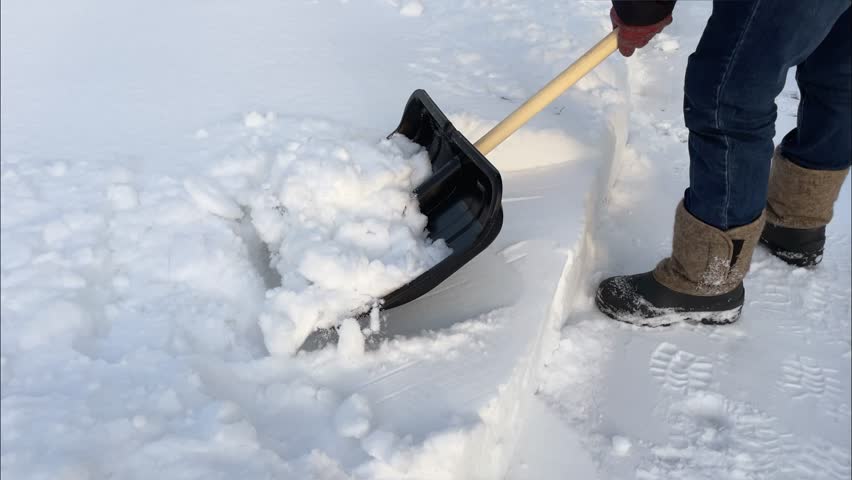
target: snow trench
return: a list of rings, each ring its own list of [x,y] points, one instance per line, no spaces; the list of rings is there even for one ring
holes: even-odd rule
[[[471,462],[475,465],[491,465],[494,470],[473,472],[471,478],[505,478],[516,456],[518,441],[522,439],[522,431],[530,420],[533,400],[537,393],[537,385],[540,379],[542,363],[559,344],[563,324],[571,314],[570,307],[579,296],[586,295],[587,277],[593,273],[595,262],[599,216],[605,208],[608,193],[621,168],[622,152],[626,143],[628,127],[629,102],[624,102],[616,109],[610,111],[606,122],[608,127],[606,144],[610,149],[601,153],[601,158],[606,159],[597,171],[596,176],[586,196],[583,228],[572,255],[566,261],[544,321],[539,322],[535,341],[527,356],[519,361],[508,382],[501,387],[501,392],[495,401],[496,421],[485,423],[486,428],[470,439],[477,447],[478,458]],[[626,85],[626,76],[618,80]]]

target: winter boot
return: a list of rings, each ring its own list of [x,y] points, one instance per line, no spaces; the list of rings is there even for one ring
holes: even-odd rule
[[[839,170],[817,170],[802,168],[783,156],[776,150],[771,169],[766,215],[767,221],[759,241],[769,248],[774,255],[790,264],[801,267],[816,266],[822,259],[825,241],[825,227],[833,216],[833,207],[849,169]]]
[[[676,210],[672,256],[661,261],[653,271],[635,275],[608,278],[601,283],[596,293],[596,304],[602,312],[614,319],[642,326],[662,326],[685,320],[713,324],[733,323],[738,319],[744,302],[744,290],[742,281],[749,268],[753,251],[764,224],[763,216],[747,225],[723,231],[704,223],[691,215],[681,203]]]

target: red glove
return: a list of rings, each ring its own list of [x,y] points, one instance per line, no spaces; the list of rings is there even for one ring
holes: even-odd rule
[[[658,22],[650,25],[637,26],[633,26],[625,24],[618,15],[614,7],[610,12],[611,21],[614,29],[618,27],[618,49],[623,56],[629,57],[634,53],[635,49],[644,47],[655,35],[659,33],[668,25],[672,23],[672,16],[670,14]]]

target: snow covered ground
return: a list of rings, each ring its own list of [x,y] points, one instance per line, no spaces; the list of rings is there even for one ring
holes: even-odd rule
[[[424,174],[405,146],[386,142],[412,89],[424,87],[472,140],[608,32],[608,1],[406,0],[206,2],[9,1],[0,4],[2,23],[2,240],[0,369],[3,478],[19,479],[194,478],[432,479],[850,479],[850,381],[852,297],[849,182],[841,195],[824,262],[815,271],[791,268],[759,249],[747,284],[747,303],[741,322],[727,327],[682,326],[648,331],[611,322],[593,308],[592,289],[604,275],[649,269],[668,250],[674,208],[687,180],[686,137],[680,107],[684,66],[709,12],[709,2],[683,2],[675,9],[675,23],[635,57],[609,59],[488,157],[503,172],[506,225],[493,245],[435,291],[383,317],[368,337],[346,321],[339,344],[291,356],[294,329],[281,319],[323,321],[311,307],[340,298],[314,295],[306,308],[278,295],[281,286],[304,287],[306,278],[333,291],[344,289],[353,276],[376,287],[392,278],[319,246],[346,244],[400,264],[400,241],[416,241],[416,222],[394,217],[396,229],[380,230],[390,217],[379,207],[405,201],[396,192]],[[351,212],[336,236],[326,236],[328,216],[345,212],[344,201],[322,194],[322,182],[333,182],[373,215],[369,222]],[[797,91],[792,78],[779,100],[778,133],[785,133],[795,121]],[[281,203],[302,205],[302,223],[282,221]]]

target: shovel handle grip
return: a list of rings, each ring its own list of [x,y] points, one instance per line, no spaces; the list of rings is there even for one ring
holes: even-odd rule
[[[486,155],[542,110],[615,51],[617,47],[617,29],[613,31],[605,37],[576,61],[556,77],[507,117],[499,123],[475,143],[476,148],[484,155]]]

